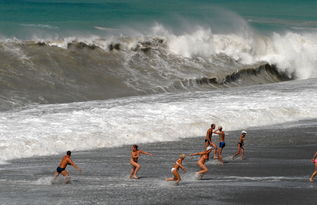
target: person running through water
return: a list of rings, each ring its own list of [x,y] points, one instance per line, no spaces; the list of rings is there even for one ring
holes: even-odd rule
[[[214,159],[216,158],[217,148],[216,144],[212,142],[212,136],[214,132],[215,126],[216,128],[215,124],[211,124],[211,126],[207,131],[205,138],[205,142],[204,147],[207,148],[208,146],[212,146],[214,150]],[[209,154],[207,159],[208,161],[209,159]]]
[[[130,163],[132,165],[132,169],[130,173],[130,178],[133,179],[138,179],[137,174],[138,171],[140,170],[141,166],[138,162],[138,159],[141,154],[143,154],[153,156],[153,154],[140,150],[138,150],[138,145],[133,145],[132,148]]]
[[[215,131],[215,133],[219,135],[219,146],[217,150],[217,153],[218,161],[222,163],[223,165],[224,163],[222,157],[222,153],[223,149],[225,146],[225,134],[223,130],[222,126],[219,126],[218,130]]]
[[[202,179],[203,175],[208,172],[208,169],[205,164],[206,161],[210,152],[212,151],[212,147],[210,146],[208,146],[205,151],[201,152],[195,153],[190,154],[190,156],[200,155],[200,157],[197,163],[198,167],[199,165],[200,171],[196,172],[196,175],[198,179]]]
[[[169,181],[176,181],[176,183],[174,184],[178,185],[181,180],[181,178],[179,173],[178,171],[180,167],[184,172],[186,172],[186,168],[182,165],[182,163],[185,158],[185,154],[182,154],[178,157],[180,158],[176,161],[171,170],[171,173],[175,176],[171,178],[167,178],[164,180]]]
[[[60,174],[64,176],[65,182],[65,183],[69,183],[70,180],[69,173],[66,169],[67,165],[71,165],[72,166],[79,171],[81,171],[81,169],[72,161],[71,156],[71,151],[67,151],[66,155],[62,158],[60,163],[55,172],[54,173],[54,179],[52,180],[55,180]]]
[[[244,157],[244,154],[245,150],[243,146],[244,146],[244,141],[247,133],[246,131],[242,131],[240,136],[239,141],[237,145],[238,147],[238,151],[233,155],[232,159],[233,159],[237,156],[241,154],[241,158],[243,161]]]
[[[316,152],[312,160],[312,161],[314,164],[315,169],[310,178],[310,182],[313,182],[315,177],[317,174],[317,152]]]

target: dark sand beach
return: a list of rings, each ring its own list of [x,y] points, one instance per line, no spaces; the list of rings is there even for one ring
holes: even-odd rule
[[[256,0],[159,0],[0,0],[0,205],[115,205],[120,204],[147,205],[151,204],[274,205],[317,205],[317,177],[315,184],[308,181],[315,168],[311,160],[317,148],[317,1],[307,0],[296,1]],[[171,182],[166,182],[165,178],[172,177],[171,170],[180,153],[189,154],[203,151],[204,136],[211,123],[223,126],[226,135],[226,146],[223,151],[224,165],[212,159],[207,162],[208,172],[201,181],[196,178],[198,156],[186,157],[183,164],[189,170],[185,173],[180,170],[182,180],[178,186]],[[53,173],[68,150],[72,150],[72,159],[81,168],[82,173],[68,165],[67,169],[71,174],[71,183],[65,184],[62,176],[53,181]],[[154,154],[154,156],[141,156],[139,160],[142,167],[138,174],[139,180],[129,179],[131,146],[137,142],[140,149]],[[245,144],[246,160],[232,160],[242,128],[248,132]]]
[[[202,180],[195,180],[194,173],[198,169],[196,165],[197,157],[187,157],[183,163],[188,170],[185,174],[181,172],[182,180],[179,186],[164,181],[165,177],[171,176],[170,171],[171,166],[180,153],[192,153],[202,150],[202,137],[188,138],[178,141],[144,144],[139,145],[142,150],[152,152],[155,156],[141,156],[140,161],[142,167],[139,173],[140,180],[132,180],[128,179],[130,168],[129,161],[130,145],[116,148],[109,148],[87,151],[73,152],[73,159],[83,170],[82,174],[69,167],[72,177],[72,183],[65,185],[61,177],[51,185],[52,174],[62,155],[30,158],[14,160],[7,164],[0,165],[0,204],[137,204],[289,204],[316,204],[317,198],[317,182],[311,183],[307,180],[314,169],[310,159],[317,150],[317,131],[316,126],[317,120],[295,122],[271,127],[252,128],[248,130],[246,145],[246,160],[237,159],[232,161],[230,156],[235,152],[239,131],[228,132],[227,143],[223,153],[226,163],[222,167],[217,161],[211,160],[207,163],[209,171]]]

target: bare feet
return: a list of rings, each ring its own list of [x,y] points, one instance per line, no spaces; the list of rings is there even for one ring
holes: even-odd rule
[[[195,175],[197,180],[201,180],[203,176],[204,175],[196,172]]]
[[[311,181],[309,182],[314,182],[314,179],[312,178],[308,179]]]
[[[70,177],[65,177],[64,182],[66,184],[70,184],[71,182]]]

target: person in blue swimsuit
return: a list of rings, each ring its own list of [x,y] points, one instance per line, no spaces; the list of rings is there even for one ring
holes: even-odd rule
[[[219,146],[217,150],[218,159],[223,165],[222,154],[223,148],[224,148],[226,144],[225,143],[225,134],[221,125],[220,127],[219,125],[218,130],[214,131],[216,132],[214,133],[219,135]]]

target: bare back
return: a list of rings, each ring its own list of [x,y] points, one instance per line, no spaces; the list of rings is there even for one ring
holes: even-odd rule
[[[60,168],[65,168],[68,166],[66,165],[70,165],[74,166],[74,162],[72,161],[68,155],[67,155],[63,157],[59,165]]]
[[[209,156],[210,151],[205,151],[200,153],[200,157],[199,161],[203,162],[203,163],[209,158],[208,154]]]

